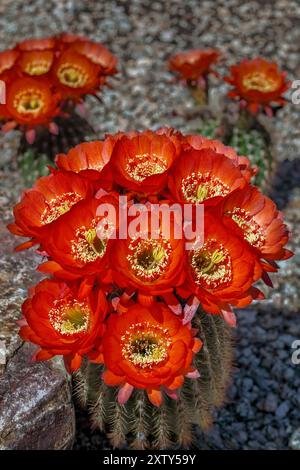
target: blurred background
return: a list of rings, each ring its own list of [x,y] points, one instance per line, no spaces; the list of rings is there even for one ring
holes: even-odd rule
[[[31,37],[47,36],[64,31],[85,35],[95,41],[103,42],[119,59],[119,73],[112,89],[104,89],[101,104],[89,97],[87,101],[88,119],[101,139],[105,133],[113,133],[122,130],[153,128],[164,126],[175,127],[184,132],[197,131],[198,122],[195,116],[195,104],[187,89],[175,80],[167,69],[166,62],[171,54],[191,48],[213,47],[220,50],[223,58],[216,70],[223,76],[230,66],[245,58],[260,56],[278,62],[282,70],[287,70],[289,80],[300,80],[300,2],[296,0],[271,0],[257,1],[229,0],[160,0],[79,1],[73,0],[0,0],[0,49],[11,47],[18,41]],[[296,252],[295,257],[285,263],[281,273],[274,277],[274,291],[268,293],[269,299],[238,314],[235,367],[226,405],[216,413],[215,425],[206,436],[196,429],[196,446],[201,449],[275,449],[300,448],[300,366],[292,363],[292,343],[300,337],[299,302],[300,280],[300,228],[300,106],[289,102],[277,115],[274,124],[274,137],[278,166],[271,193],[282,210],[293,233],[289,248]],[[1,224],[0,230],[1,278],[1,295],[0,306],[3,310],[1,335],[9,342],[8,355],[14,363],[12,371],[17,375],[20,368],[14,353],[20,345],[14,322],[26,293],[26,288],[34,282],[37,261],[30,252],[17,257],[10,255],[15,241],[6,231],[5,225],[12,217],[11,208],[19,198],[22,186],[14,161],[19,139],[18,131],[0,137],[0,186]],[[89,430],[88,417],[84,412],[77,410],[77,431],[74,449],[108,448],[105,436]],[[211,90],[213,102],[226,93],[228,86],[213,77]],[[31,389],[34,395],[39,386],[50,387],[49,370],[36,382],[42,368],[36,370],[36,377]],[[58,414],[54,413],[52,425],[57,426],[56,419],[72,419],[72,410],[64,416],[66,404],[62,404]],[[7,398],[5,420],[19,412]],[[14,383],[11,376],[0,385],[5,390]],[[60,388],[59,384],[48,392],[53,398]],[[56,439],[68,439],[63,434]],[[19,380],[27,380],[23,373]]]

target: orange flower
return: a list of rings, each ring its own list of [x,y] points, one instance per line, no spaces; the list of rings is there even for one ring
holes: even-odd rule
[[[31,295],[24,303],[22,307],[23,318],[20,323],[22,325],[19,333],[23,340],[30,341],[40,347],[34,357],[35,360],[47,360],[56,355],[63,355],[66,367],[71,373],[80,367],[83,356],[94,357],[96,348],[99,348],[105,328],[103,322],[106,315],[107,305],[105,296],[101,290],[91,293],[88,297],[79,300],[77,296],[77,290],[75,286],[70,286],[63,282],[43,280],[32,290]]]
[[[9,230],[16,235],[33,238],[29,241],[19,246],[18,249],[24,249],[41,242],[42,237],[47,231],[47,227],[54,221],[70,210],[70,208],[83,199],[91,195],[91,187],[89,181],[82,178],[76,174],[63,172],[39,178],[33,188],[25,191],[21,200],[14,208],[15,223],[8,225]]]
[[[55,48],[56,44],[56,38],[54,37],[45,37],[47,38],[33,39],[28,39],[21,42],[17,44],[17,48],[21,51],[38,51],[51,50]]]
[[[271,109],[269,105],[276,104],[281,106],[285,104],[285,100],[282,95],[290,86],[290,82],[285,81],[286,72],[280,72],[277,64],[268,61],[258,57],[252,60],[244,60],[237,65],[230,67],[231,76],[224,77],[224,80],[231,84],[233,88],[227,95],[234,98],[237,97],[244,101],[248,108],[253,113],[257,113],[262,105],[269,115]]]
[[[7,103],[6,105],[7,111],[12,119],[21,125],[25,125],[29,127],[33,127],[39,124],[44,124],[49,122],[59,112],[57,108],[58,98],[49,82],[41,78],[37,79],[29,77],[23,77],[15,80],[7,86]]]
[[[169,63],[169,67],[171,71],[176,72],[180,75],[182,79],[194,81],[198,80],[199,78],[208,74],[211,70],[211,65],[217,61],[219,57],[220,53],[213,49],[194,49],[186,52],[182,52],[175,55],[170,58]]]
[[[222,154],[217,153],[210,148],[205,148],[201,150],[190,149],[182,152],[178,159],[175,162],[169,173],[169,187],[171,194],[175,200],[184,203],[201,203],[216,204],[224,197],[231,193],[234,189],[245,186],[246,182],[236,162]]]
[[[226,146],[220,141],[218,140],[209,139],[201,135],[188,135],[183,138],[183,146],[185,147],[187,143],[187,148],[191,147],[197,150],[206,149],[211,149],[216,153],[224,155],[233,161],[235,165],[239,167],[244,177],[248,182],[255,173],[256,173],[257,169],[255,168],[251,168],[249,159],[245,156],[238,156],[236,152],[232,147]]]
[[[99,75],[100,67],[94,64],[87,58],[73,50],[67,49],[55,60],[52,71],[55,83],[64,96],[76,99],[88,93],[94,93],[99,85]]]
[[[164,135],[159,135],[150,131],[146,131],[133,136],[124,136],[117,140],[112,155],[110,162],[114,178],[117,184],[128,190],[140,193],[157,193],[165,186],[168,172],[176,156],[176,149],[171,139]]]
[[[290,251],[284,248],[289,239],[290,233],[289,229],[283,222],[283,215],[277,209],[275,204],[269,198],[265,196],[255,187],[248,186],[242,191],[238,190],[234,192],[227,198],[223,201],[223,213],[237,224],[241,230],[245,240],[259,253],[261,257],[267,260],[277,260],[289,258],[292,254]]]
[[[22,72],[31,76],[38,76],[47,74],[50,70],[53,62],[54,56],[54,52],[50,50],[45,50],[41,51],[33,51],[23,52],[20,57],[18,61],[18,65],[21,71]]]
[[[15,77],[14,72],[14,66],[18,58],[19,54],[19,52],[15,50],[11,49],[0,52],[0,79],[7,83],[12,79]]]
[[[101,73],[107,75],[112,75],[117,73],[116,67],[117,63],[117,59],[106,47],[99,43],[94,42],[87,40],[80,40],[72,44],[72,49],[86,57],[95,64],[101,66]]]
[[[194,339],[190,325],[182,325],[182,320],[174,315],[168,307],[161,303],[155,303],[148,308],[138,304],[131,306],[125,314],[112,314],[107,321],[107,329],[103,338],[103,355],[106,368],[103,377],[106,384],[112,386],[120,386],[118,399],[121,404],[126,402],[134,388],[145,389],[152,404],[158,407],[162,402],[162,391],[166,392],[172,398],[177,398],[177,391],[182,386],[185,376],[195,377],[199,376],[192,365],[193,356],[201,347],[200,339]]]
[[[99,173],[101,173],[105,165],[109,162],[114,144],[113,139],[108,138],[104,141],[85,142],[74,147],[66,154],[60,154],[56,156],[55,161],[58,168],[62,170],[71,171],[78,173],[84,172],[84,175],[88,175],[87,171],[92,171],[96,173],[95,177],[99,178]]]
[[[43,241],[43,248],[51,258],[52,260],[60,265],[61,269],[51,261],[42,266],[42,271],[51,272],[51,268],[54,267],[54,274],[59,277],[67,279],[78,278],[85,276],[100,276],[107,272],[108,268],[108,255],[111,245],[109,238],[111,231],[115,230],[117,221],[112,218],[106,236],[99,236],[100,228],[98,225],[104,216],[97,215],[97,210],[101,204],[113,204],[117,209],[117,200],[112,196],[104,196],[100,199],[89,198],[79,202],[67,212],[64,216],[57,219],[47,230],[47,235]]]
[[[230,306],[244,307],[261,293],[251,285],[261,277],[262,272],[257,255],[247,243],[239,236],[239,232],[233,224],[225,226],[220,219],[220,215],[216,212],[206,212],[204,222],[204,244],[200,247],[196,246],[187,253],[187,288],[197,296],[205,310],[215,314],[230,310]]]
[[[184,250],[184,245],[183,240],[175,237],[177,225],[176,220],[170,216],[170,233],[168,237],[163,233],[162,216],[160,212],[159,217],[149,212],[148,217],[148,225],[145,232],[141,226],[141,233],[133,238],[122,239],[116,240],[111,250],[111,265],[113,272],[113,279],[119,287],[128,288],[133,288],[143,295],[152,296],[171,292],[175,286],[182,284],[185,278],[183,270]],[[151,238],[151,228],[156,217],[157,225],[153,238]]]

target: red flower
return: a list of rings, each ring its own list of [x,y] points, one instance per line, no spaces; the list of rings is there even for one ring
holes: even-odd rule
[[[215,314],[230,310],[230,306],[244,307],[261,293],[251,285],[260,278],[262,273],[258,258],[255,253],[244,240],[239,237],[239,232],[232,223],[230,227],[223,224],[218,213],[206,211],[204,223],[204,245],[190,250],[187,255],[187,288],[197,296],[205,310]]]
[[[185,80],[197,80],[201,77],[207,75],[211,70],[211,65],[217,61],[219,57],[220,53],[213,49],[194,49],[186,52],[182,52],[175,55],[170,58],[169,63],[169,67],[171,71],[176,72]]]
[[[232,147],[226,146],[221,142],[217,140],[209,139],[201,135],[188,135],[183,138],[183,145],[188,144],[187,147],[191,147],[197,150],[207,149],[211,149],[216,153],[224,155],[228,158],[233,161],[235,165],[239,167],[244,177],[248,182],[255,173],[256,173],[257,169],[255,168],[251,168],[249,159],[245,156],[238,156],[236,152]]]
[[[18,65],[21,71],[22,72],[31,76],[38,76],[46,74],[50,71],[53,62],[54,56],[54,52],[50,50],[45,50],[41,51],[33,51],[23,52],[20,57],[18,61]]]
[[[21,42],[17,44],[17,48],[21,51],[38,51],[51,50],[55,48],[56,44],[56,38],[54,37],[45,37],[47,38],[33,39],[28,39]]]
[[[283,222],[283,215],[277,209],[275,204],[269,198],[265,196],[255,187],[247,186],[243,191],[237,190],[224,200],[223,207],[223,211],[226,216],[231,218],[239,227],[242,231],[244,238],[252,247],[258,251],[261,257],[268,260],[274,260],[287,259],[292,255],[290,251],[284,248],[289,239],[290,233],[289,229]]]
[[[285,105],[285,100],[282,95],[290,87],[290,83],[285,80],[286,76],[286,72],[280,72],[278,65],[258,57],[252,60],[244,60],[237,65],[230,67],[231,76],[225,77],[224,80],[231,84],[234,88],[228,94],[228,96],[241,99],[245,101],[249,110],[254,113],[258,112],[261,105],[265,108],[268,114],[270,105],[275,102],[279,105]]]
[[[94,93],[99,85],[99,75],[100,67],[94,64],[87,58],[73,50],[67,49],[59,57],[54,63],[52,71],[55,83],[64,96],[76,99],[88,93]]]
[[[111,157],[110,164],[116,183],[128,190],[141,193],[156,193],[162,190],[166,183],[168,171],[172,164],[176,156],[176,149],[171,139],[164,135],[159,135],[151,131],[147,131],[134,136],[124,136],[117,140]]]
[[[117,59],[106,47],[99,43],[94,42],[87,40],[80,40],[72,44],[72,49],[86,57],[95,64],[101,66],[101,73],[107,75],[112,75],[117,73],[116,67],[117,63]]]
[[[247,183],[236,162],[222,154],[217,153],[210,148],[205,148],[201,150],[190,149],[182,152],[178,159],[175,162],[169,173],[169,189],[174,199],[183,203],[200,203],[207,202],[217,204],[221,198],[225,197],[235,189],[243,186]]]
[[[14,208],[15,223],[8,225],[9,230],[16,235],[29,237],[33,240],[21,245],[18,249],[24,249],[41,242],[42,237],[49,224],[70,210],[70,208],[80,201],[91,195],[91,187],[88,181],[75,174],[64,172],[39,178],[33,188],[25,191],[21,200]]]
[[[23,340],[29,341],[41,347],[35,355],[35,360],[47,360],[56,355],[63,355],[66,367],[70,372],[80,368],[83,356],[95,357],[95,348],[99,348],[105,327],[103,323],[107,309],[107,305],[105,297],[101,290],[97,290],[84,299],[78,300],[76,288],[69,286],[63,282],[44,280],[33,289],[30,297],[23,303],[22,310],[24,318],[21,322],[22,326],[19,333]]]
[[[7,86],[6,108],[10,117],[20,125],[25,125],[31,128],[39,124],[47,124],[52,118],[58,114],[57,103],[58,105],[58,97],[54,92],[52,87],[49,82],[41,78],[37,79],[27,77],[23,77],[15,80]]]
[[[44,271],[51,272],[51,267],[54,266],[54,274],[61,278],[77,278],[87,276],[100,276],[107,273],[108,267],[108,254],[111,244],[109,237],[112,231],[116,229],[117,220],[111,219],[108,232],[106,236],[99,236],[100,232],[99,222],[105,217],[96,214],[100,204],[111,204],[117,207],[117,200],[111,196],[104,196],[100,199],[94,199],[90,198],[79,202],[64,215],[51,224],[43,241],[43,248],[51,259],[60,265],[61,269],[50,261],[46,266],[42,265]]]
[[[0,52],[0,79],[7,83],[13,79],[14,77],[14,66],[16,62],[19,55],[19,52],[15,50],[11,49]]]
[[[108,138],[104,141],[84,142],[71,149],[67,154],[60,154],[56,156],[55,162],[58,168],[63,170],[72,171],[76,173],[85,172],[88,170],[92,170],[97,173],[98,178],[101,172],[110,159],[114,144],[112,139]]]
[[[107,329],[103,338],[103,353],[106,370],[103,375],[105,383],[111,386],[120,386],[118,397],[119,403],[125,403],[129,397],[134,387],[140,389],[145,389],[152,404],[159,406],[162,402],[162,390],[173,398],[177,398],[176,391],[183,385],[185,375],[197,376],[192,366],[193,354],[200,350],[201,344],[200,340],[194,338],[189,325],[183,326],[181,319],[175,316],[168,307],[161,303],[155,303],[148,308],[138,304],[131,306],[125,314],[112,314],[107,321]]]
[[[167,239],[163,231],[162,214],[157,219],[157,230],[154,230],[154,219],[157,215],[148,213],[148,225],[145,231],[141,228],[141,233],[133,238],[122,239],[116,240],[111,250],[111,265],[113,272],[113,278],[117,285],[124,288],[131,288],[138,290],[139,294],[150,296],[171,292],[175,286],[182,284],[185,278],[185,273],[183,272],[184,246],[183,240],[175,237],[177,225],[170,217],[170,233]],[[155,232],[151,239],[151,225]]]

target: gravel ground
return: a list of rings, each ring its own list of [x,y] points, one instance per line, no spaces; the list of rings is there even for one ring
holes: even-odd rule
[[[183,131],[197,130],[198,121],[194,119],[194,104],[186,89],[175,83],[164,62],[172,52],[193,47],[217,47],[222,51],[229,65],[242,58],[260,55],[277,61],[288,71],[290,80],[300,78],[300,4],[295,0],[256,1],[228,0],[176,0],[154,1],[146,0],[92,1],[50,0],[46,3],[41,0],[2,0],[0,6],[0,45],[4,48],[27,36],[41,36],[65,30],[87,35],[94,40],[103,41],[120,59],[120,78],[114,82],[114,89],[103,92],[103,105],[99,107],[93,99],[88,100],[89,119],[100,137],[105,133],[131,129],[157,128],[163,125],[173,126]],[[285,214],[294,234],[291,246],[298,254],[286,264],[281,274],[274,278],[275,289],[270,301],[238,314],[236,369],[228,396],[228,402],[216,415],[216,425],[205,437],[196,429],[196,447],[218,449],[287,449],[292,435],[300,426],[300,367],[291,363],[291,343],[300,338],[299,301],[300,278],[299,230],[300,208],[300,155],[299,106],[290,103],[279,113],[275,124],[277,140],[276,148],[279,165],[272,193]],[[18,137],[15,133],[0,141],[0,156],[2,164],[0,201],[12,204],[18,198],[20,183],[12,162],[16,152]],[[105,438],[99,433],[90,434],[85,413],[78,411],[78,433],[74,449],[109,448]],[[212,96],[215,101],[224,93],[226,86],[213,81]],[[222,74],[226,67],[221,64],[218,69]]]

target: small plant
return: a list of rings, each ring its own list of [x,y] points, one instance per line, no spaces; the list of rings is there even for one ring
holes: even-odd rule
[[[135,448],[168,448],[174,445],[189,446],[193,438],[193,424],[197,423],[205,430],[211,424],[213,407],[222,405],[231,371],[231,329],[236,323],[233,307],[241,308],[264,296],[255,284],[261,279],[270,285],[269,272],[277,272],[276,260],[285,260],[293,254],[284,248],[289,238],[289,232],[275,204],[250,183],[254,173],[248,160],[220,142],[197,135],[185,136],[175,130],[163,128],[157,131],[119,133],[100,141],[80,144],[66,154],[59,154],[50,175],[39,178],[32,189],[26,191],[14,209],[15,222],[9,225],[9,230],[16,235],[29,238],[17,250],[38,245],[40,253],[47,258],[37,269],[52,276],[33,287],[22,307],[23,316],[20,322],[20,337],[38,346],[33,360],[47,360],[57,355],[63,356],[67,370],[74,373],[75,393],[83,406],[88,406],[93,426],[105,431],[114,447],[120,447],[128,442]],[[201,222],[197,225],[198,208],[203,209]],[[191,209],[184,218],[180,217],[183,209]],[[165,227],[164,210],[169,216]],[[191,227],[196,220],[196,230]]]
[[[201,106],[206,105],[208,101],[209,86],[208,77],[210,73],[215,73],[212,69],[212,65],[218,61],[220,54],[217,50],[211,49],[195,49],[185,52],[181,52],[174,55],[169,59],[169,69],[177,74],[181,80],[188,86],[196,102]]]
[[[24,131],[28,143],[32,144],[40,127],[45,127],[53,134],[57,134],[59,130],[56,120],[57,115],[67,117],[75,106],[82,106],[84,98],[88,94],[96,96],[102,86],[106,83],[109,76],[115,74],[117,59],[101,44],[93,42],[84,37],[64,33],[60,35],[47,38],[25,40],[17,44],[14,48],[0,52],[0,78],[6,85],[5,103],[0,105],[0,122],[2,122],[2,131],[7,132],[17,127]]]

